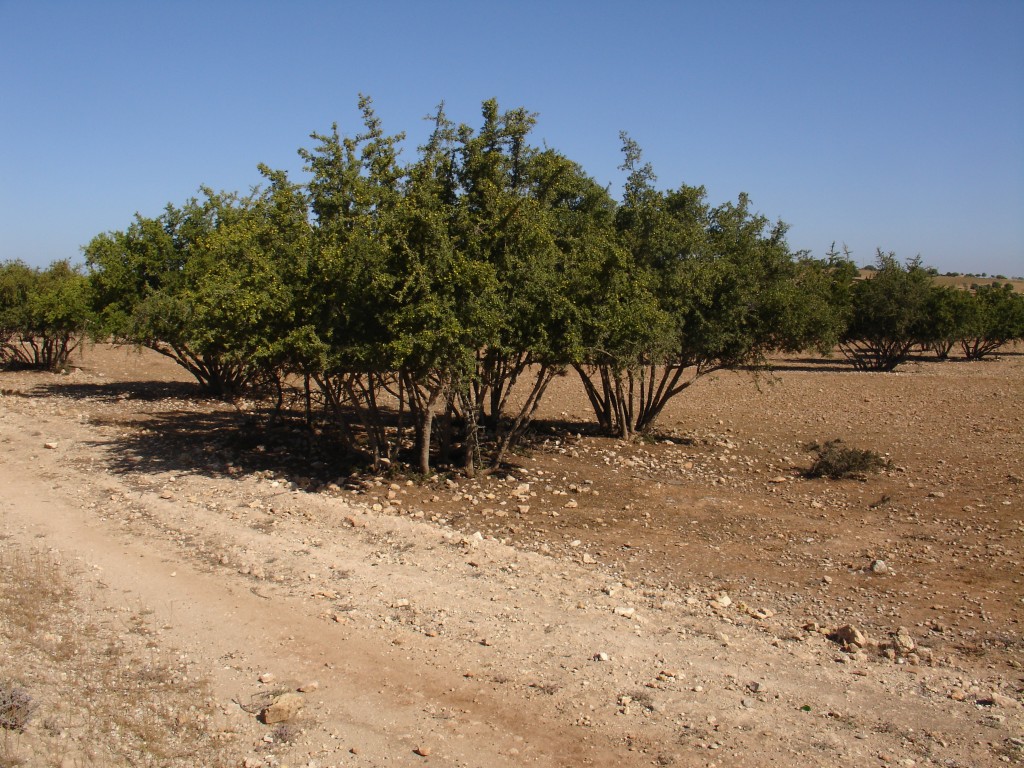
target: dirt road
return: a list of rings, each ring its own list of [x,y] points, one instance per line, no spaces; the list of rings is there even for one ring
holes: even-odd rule
[[[31,693],[37,707],[23,732],[4,731],[7,765],[25,765],[444,766],[738,766],[913,765],[986,766],[1021,760],[1019,592],[1011,577],[1022,528],[1020,486],[1000,487],[999,525],[987,533],[985,555],[1004,558],[1006,609],[962,618],[997,623],[1007,642],[999,651],[972,654],[925,622],[935,582],[907,584],[908,557],[881,574],[865,572],[860,529],[844,516],[871,509],[878,497],[900,495],[908,474],[804,496],[807,515],[836,510],[829,521],[784,512],[795,481],[763,457],[769,440],[756,423],[733,423],[721,446],[685,443],[636,449],[582,436],[523,457],[520,472],[476,483],[458,480],[425,487],[371,478],[352,493],[210,450],[206,440],[222,445],[237,413],[221,405],[194,401],[175,370],[113,350],[98,349],[70,376],[0,373],[0,551],[11,563],[42,561],[72,587],[74,605],[60,607],[52,621],[74,614],[79,636],[74,659],[55,657],[45,627],[19,634],[5,618],[0,679]],[[101,664],[118,643],[117,666],[138,681],[157,659],[168,669],[150,709],[167,712],[154,726],[167,741],[159,755],[87,712],[96,708],[59,669]],[[259,722],[259,710],[286,692],[298,692],[302,711],[277,725]],[[704,472],[723,450],[748,471],[758,459],[765,474]],[[779,503],[771,538],[740,526]],[[869,638],[844,647],[827,633],[854,622]],[[1012,357],[1004,380],[1020,414],[1020,361]],[[902,532],[891,519],[889,552],[898,560],[902,538],[934,531]],[[945,493],[909,482],[923,498],[944,505]],[[126,709],[123,690],[91,691]],[[671,534],[658,531],[666,510],[675,510]],[[631,486],[607,469],[628,463]],[[761,409],[777,407],[782,395],[767,393]],[[917,542],[942,559],[940,541]],[[272,453],[274,446],[252,445],[252,455]],[[944,597],[943,622],[957,624]]]

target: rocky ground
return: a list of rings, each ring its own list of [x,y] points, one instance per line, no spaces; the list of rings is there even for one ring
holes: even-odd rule
[[[398,477],[336,477],[299,430],[255,431],[252,413],[197,398],[185,375],[157,356],[94,346],[67,376],[5,371],[0,378],[0,766],[383,766],[387,765],[988,766],[1024,760],[1021,561],[1024,513],[1024,349],[981,363],[914,361],[893,374],[854,373],[840,360],[778,360],[768,375],[722,374],[700,381],[664,413],[657,440],[628,444],[591,434],[584,394],[571,376],[555,382],[533,442],[509,471],[477,480],[442,475],[417,485]],[[836,439],[886,455],[888,467],[862,481],[808,480],[806,443]]]

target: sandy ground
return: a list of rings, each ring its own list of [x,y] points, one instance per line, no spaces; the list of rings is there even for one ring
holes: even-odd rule
[[[1024,349],[981,363],[916,361],[891,374],[854,373],[838,360],[779,360],[771,375],[722,374],[701,381],[663,414],[658,440],[630,445],[588,434],[583,392],[571,376],[557,382],[547,399],[537,439],[508,472],[475,481],[440,476],[418,486],[396,478],[338,478],[300,433],[254,433],[251,414],[197,398],[185,375],[156,355],[94,346],[70,375],[0,372],[0,721],[5,690],[29,694],[34,709],[22,728],[0,728],[0,766],[176,765],[275,766],[776,766],[893,765],[987,766],[1022,762],[1024,739],[1021,559],[1024,515]],[[806,480],[806,443],[834,438],[884,453],[892,466],[864,481]],[[277,698],[288,719],[265,725],[258,714]],[[865,636],[861,644],[844,644],[829,634],[849,624]]]

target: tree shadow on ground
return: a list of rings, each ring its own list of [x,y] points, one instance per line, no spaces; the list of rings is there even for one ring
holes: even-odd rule
[[[819,372],[842,373],[853,373],[858,372],[852,363],[844,359],[830,358],[785,358],[772,360],[768,365],[759,365],[741,366],[736,369],[748,372],[768,374],[782,372]]]
[[[140,400],[148,402],[157,402],[169,400],[205,401],[213,399],[206,395],[196,382],[164,381],[119,381],[107,383],[56,382],[37,386],[28,391],[25,396],[42,398],[54,396],[65,397],[77,400],[96,400],[107,403],[126,400]]]
[[[213,478],[238,477],[259,473],[269,473],[278,479],[295,482],[301,486],[325,483],[351,472],[357,459],[339,448],[339,443],[320,431],[309,428],[301,419],[291,416],[268,419],[262,414],[243,413],[226,409],[212,410],[167,411],[134,420],[131,429],[94,444],[109,449],[109,469],[120,474],[169,472],[204,476]]]
[[[371,468],[367,455],[349,449],[330,423],[307,424],[302,408],[278,411],[270,407],[243,411],[203,394],[197,384],[184,382],[143,381],[139,382],[86,383],[56,382],[32,388],[24,396],[42,399],[53,396],[96,402],[115,407],[92,417],[93,424],[117,429],[90,444],[106,452],[108,470],[121,475],[172,473],[218,478],[247,476],[258,473],[271,474],[278,480],[294,482],[301,487],[317,487],[332,482],[343,483],[372,475],[400,475],[411,472],[404,459],[412,460],[411,445],[392,468]],[[535,421],[519,448],[525,450],[572,445],[582,438],[603,435],[595,423],[561,419]],[[440,474],[461,467],[461,445],[455,444],[451,466],[435,465]],[[120,413],[116,406],[126,401],[139,401],[154,405],[152,411],[128,407]],[[516,467],[515,450],[501,467],[506,471]],[[394,429],[398,414],[387,412],[390,427]]]
[[[23,396],[40,399],[55,396],[114,405],[127,401],[141,401],[155,405],[152,412],[129,409],[120,417],[116,409],[92,417],[93,424],[118,427],[116,434],[88,443],[107,451],[109,470],[119,474],[152,474],[166,472],[213,477],[236,477],[266,471],[278,478],[302,484],[323,483],[353,471],[361,458],[343,451],[329,428],[310,428],[300,413],[267,409],[244,412],[203,393],[198,384],[188,382],[130,381],[105,383],[56,382],[35,387]]]

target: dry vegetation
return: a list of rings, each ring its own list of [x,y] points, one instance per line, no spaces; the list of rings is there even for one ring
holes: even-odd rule
[[[151,632],[144,612],[97,610],[90,595],[78,592],[76,569],[46,551],[21,549],[8,540],[0,543],[0,734],[0,766],[52,766],[56,768],[123,765],[142,766],[222,766],[221,747],[208,736],[206,726],[212,706],[204,683],[185,661],[148,639]]]

